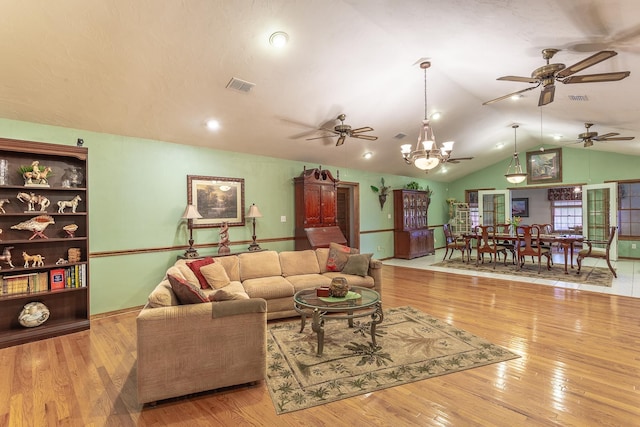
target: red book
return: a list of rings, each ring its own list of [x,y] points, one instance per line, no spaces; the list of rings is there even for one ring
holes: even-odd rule
[[[65,287],[65,274],[64,269],[54,269],[50,271],[50,290],[62,289],[66,288]]]

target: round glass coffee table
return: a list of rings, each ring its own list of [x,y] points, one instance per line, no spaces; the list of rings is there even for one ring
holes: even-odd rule
[[[376,326],[383,321],[382,305],[379,293],[371,289],[360,287],[351,287],[347,296],[342,298],[328,297],[318,297],[315,288],[298,291],[294,296],[294,308],[301,316],[301,333],[304,329],[308,315],[312,318],[312,329],[317,335],[318,346],[316,355],[321,356],[323,351],[324,337],[324,322],[329,319],[348,320],[348,326],[353,328],[353,319],[369,316],[371,317],[371,337],[373,345],[376,345],[375,336]]]

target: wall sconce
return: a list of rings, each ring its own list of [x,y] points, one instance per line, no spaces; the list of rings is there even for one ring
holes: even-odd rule
[[[262,250],[256,241],[256,218],[262,217],[262,215],[258,208],[255,204],[252,204],[249,209],[249,213],[245,216],[252,219],[253,229],[253,233],[252,238],[253,240],[248,249],[250,251],[258,251]]]
[[[184,256],[187,258],[196,258],[200,256],[197,251],[193,246],[194,241],[193,239],[193,235],[192,220],[202,218],[194,205],[187,205],[187,206],[181,218],[187,220],[188,227],[190,231],[189,248],[185,252]]]

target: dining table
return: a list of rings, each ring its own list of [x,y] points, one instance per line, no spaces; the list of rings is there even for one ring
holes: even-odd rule
[[[564,268],[565,274],[568,274],[568,267],[574,268],[573,261],[573,257],[574,247],[576,243],[581,243],[584,239],[584,235],[574,234],[540,234],[538,240],[544,243],[550,244],[551,246],[555,243],[563,249],[564,257]],[[498,243],[505,241],[516,243],[523,236],[518,237],[517,235],[508,233],[497,233],[489,235],[491,239],[493,236]],[[473,240],[479,241],[482,236],[476,233],[463,233],[462,236],[467,244],[470,245]],[[468,256],[469,262],[471,259],[471,251],[469,251]]]

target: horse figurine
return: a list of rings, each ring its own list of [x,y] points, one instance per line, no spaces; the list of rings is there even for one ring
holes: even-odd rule
[[[32,262],[32,267],[36,267],[36,266],[40,267],[44,266],[44,257],[38,254],[34,255],[29,255],[25,252],[23,250],[22,254],[24,261],[24,268],[30,267],[29,266],[29,262]]]
[[[48,186],[47,176],[48,177],[52,170],[51,167],[42,167],[42,170],[39,165],[39,161],[33,161],[31,165],[31,171],[25,171],[23,174],[23,178],[25,181],[25,185],[33,185],[35,184]]]
[[[4,204],[9,203],[10,203],[9,199],[0,199],[0,212],[5,213],[6,213],[5,209],[3,207]]]
[[[73,213],[76,213],[76,210],[79,203],[82,199],[79,195],[76,195],[72,200],[68,201],[59,201],[57,202],[58,208],[58,213],[64,213],[64,209],[68,207],[70,207],[71,208]]]
[[[14,265],[12,263],[10,250],[14,248],[15,247],[4,247],[3,252],[2,250],[2,255],[0,255],[0,261],[4,261],[4,262],[8,263],[11,268],[14,268]],[[1,265],[0,268],[1,270]]]
[[[18,193],[17,198],[24,203],[27,203],[28,207],[28,211],[35,211],[35,205],[39,205],[41,212],[46,212],[46,208],[50,205],[50,200],[42,195],[36,195],[33,193],[25,193],[21,192],[23,193]]]

